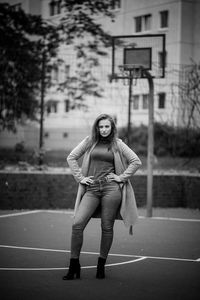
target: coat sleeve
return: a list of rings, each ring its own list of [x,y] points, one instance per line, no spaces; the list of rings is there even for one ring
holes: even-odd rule
[[[89,139],[89,137],[86,137],[83,141],[74,148],[68,156],[67,159],[68,164],[74,177],[77,182],[82,182],[80,181],[84,178],[84,174],[83,176],[80,166],[79,168],[78,159],[86,152],[87,148]]]
[[[127,181],[130,177],[134,175],[134,174],[142,164],[141,160],[139,158],[134,151],[127,146],[122,140],[119,140],[120,144],[120,154],[124,165],[126,166],[124,172],[121,174],[119,176],[122,182],[123,182]]]

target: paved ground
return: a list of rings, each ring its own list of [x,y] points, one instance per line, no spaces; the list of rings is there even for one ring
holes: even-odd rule
[[[82,280],[62,281],[62,276],[66,273],[69,257],[70,239],[72,216],[68,211],[1,211],[0,216],[0,291],[1,299],[29,299],[66,299],[70,300],[93,299],[97,300],[140,299],[144,300],[171,299],[190,300],[199,299],[200,291],[200,222],[199,211],[187,210],[169,210],[154,210],[154,218],[145,219],[145,210],[141,209],[139,222],[134,228],[134,236],[129,236],[128,231],[121,221],[116,221],[114,242],[107,262],[106,271],[107,279],[98,281],[95,277],[95,271],[99,248],[100,236],[100,224],[98,219],[92,219],[85,231],[84,245],[81,253]]]

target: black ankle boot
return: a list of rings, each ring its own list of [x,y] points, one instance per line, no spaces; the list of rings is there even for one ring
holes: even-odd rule
[[[63,275],[63,280],[73,280],[75,275],[76,277],[76,279],[80,279],[80,273],[81,269],[79,261],[79,259],[72,258],[71,260],[70,258],[70,264],[68,272],[64,277]]]
[[[97,270],[96,274],[96,278],[100,279],[104,279],[105,277],[105,265],[106,259],[99,257],[98,259]]]

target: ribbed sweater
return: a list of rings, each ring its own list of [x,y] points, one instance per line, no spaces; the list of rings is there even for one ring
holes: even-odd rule
[[[112,150],[108,148],[110,144],[103,140],[104,141],[99,141],[92,151],[91,153],[90,160],[88,175],[89,176],[94,176],[94,180],[95,179],[105,178],[108,174],[112,172],[114,173],[115,172],[114,163],[114,156]]]

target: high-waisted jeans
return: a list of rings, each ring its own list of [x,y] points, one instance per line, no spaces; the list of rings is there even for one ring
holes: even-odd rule
[[[83,232],[86,226],[96,209],[100,204],[101,208],[101,227],[102,231],[100,249],[100,256],[106,259],[112,244],[113,238],[113,229],[116,216],[119,207],[121,202],[121,191],[120,187],[118,183],[113,181],[111,182],[102,182],[100,181],[87,187],[84,195],[81,201],[73,223],[72,229],[71,246],[71,258],[79,258],[83,242]]]

